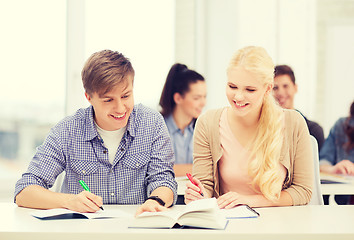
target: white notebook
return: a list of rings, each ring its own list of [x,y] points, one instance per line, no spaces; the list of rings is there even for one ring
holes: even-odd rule
[[[66,209],[60,208],[55,208],[57,209],[41,210],[37,210],[30,212],[31,215],[39,219],[44,220],[66,219],[84,218],[89,219],[95,219],[112,218],[133,217],[133,215],[118,209],[109,209],[103,210],[105,211],[100,210],[94,213],[82,213]]]
[[[230,209],[223,209],[221,210],[227,219],[231,219],[246,218],[256,218],[260,216],[260,215],[257,211],[247,205],[243,204]]]

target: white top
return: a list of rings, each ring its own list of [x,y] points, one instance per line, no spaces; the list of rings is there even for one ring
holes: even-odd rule
[[[120,145],[121,140],[126,130],[126,126],[120,129],[112,131],[108,131],[103,129],[98,126],[96,122],[95,123],[96,127],[99,134],[103,141],[104,146],[108,149],[108,153],[109,161],[112,165],[114,160],[119,144]]]

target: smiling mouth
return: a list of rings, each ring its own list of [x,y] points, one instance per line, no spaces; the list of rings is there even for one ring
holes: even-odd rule
[[[121,119],[125,117],[126,115],[126,113],[121,114],[123,115],[110,115],[114,118],[117,119]]]
[[[243,103],[245,104],[238,103],[234,101],[235,105],[239,107],[243,107],[247,105],[249,104],[247,103]]]

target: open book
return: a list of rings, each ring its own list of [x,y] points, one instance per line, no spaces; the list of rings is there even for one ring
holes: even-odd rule
[[[68,219],[82,218],[91,219],[114,218],[129,217],[133,217],[133,215],[118,209],[100,210],[94,213],[82,213],[66,209],[60,208],[55,208],[57,209],[41,210],[37,210],[30,212],[31,215],[39,219],[44,220]]]
[[[134,219],[129,227],[132,228],[170,228],[191,227],[200,228],[221,229],[225,229],[227,224],[227,220],[218,207],[217,202],[215,198],[210,198],[193,201],[184,206],[182,210],[179,210],[173,207],[171,210],[160,212],[145,212],[141,214]]]
[[[321,184],[343,184],[350,183],[354,182],[354,177],[352,176],[347,175],[335,174],[323,173],[321,172],[320,176]]]

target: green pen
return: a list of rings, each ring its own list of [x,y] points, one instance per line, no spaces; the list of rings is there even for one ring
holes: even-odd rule
[[[79,182],[85,191],[91,192],[89,188],[86,183],[82,180],[79,180]],[[102,206],[98,207],[102,210],[104,210]]]

